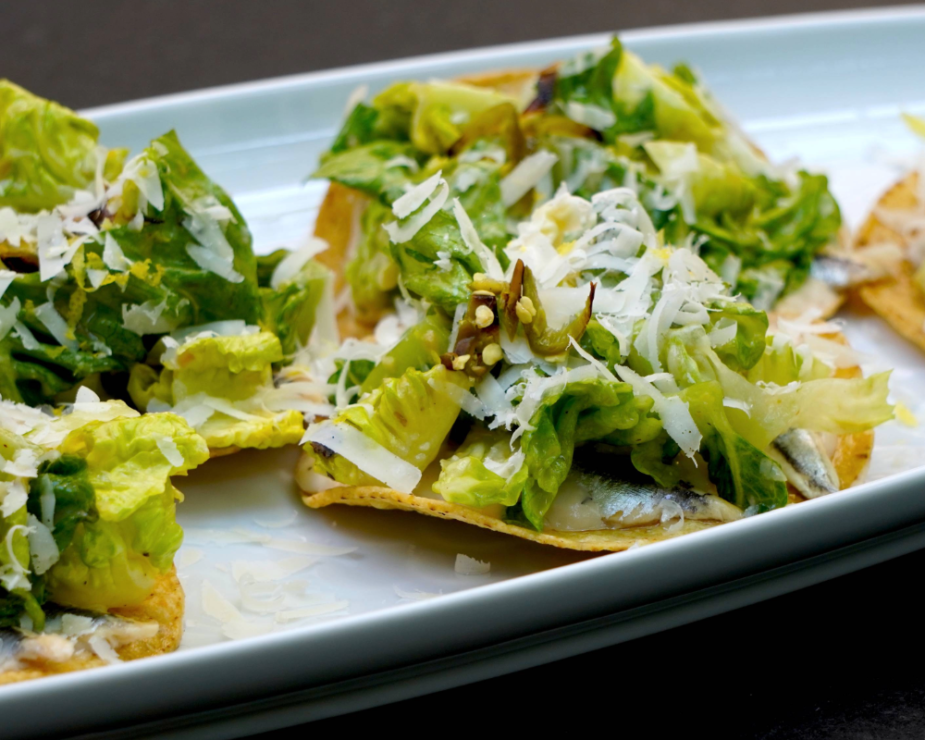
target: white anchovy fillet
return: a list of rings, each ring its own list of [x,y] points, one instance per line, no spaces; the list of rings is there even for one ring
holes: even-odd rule
[[[789,482],[809,499],[836,492],[840,489],[839,478],[830,459],[822,449],[816,438],[811,432],[801,429],[793,429],[780,435],[772,442],[770,454],[779,463]]]
[[[724,522],[737,520],[744,515],[739,508],[715,495],[681,488],[665,489],[633,472],[627,480],[582,470],[575,467],[561,488],[544,522],[549,529],[561,531],[587,531],[673,523],[680,525],[686,519]]]
[[[814,277],[835,288],[846,288],[863,283],[878,277],[869,266],[859,261],[842,256],[819,255],[812,261],[810,274]]]

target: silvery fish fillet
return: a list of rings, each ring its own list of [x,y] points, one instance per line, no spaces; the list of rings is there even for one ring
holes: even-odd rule
[[[830,459],[820,446],[816,438],[811,432],[801,429],[793,429],[778,436],[772,443],[770,453],[780,464],[789,482],[808,498],[814,498],[831,493],[837,492],[840,488],[839,478]]]
[[[585,473],[581,475],[581,483],[588,489],[593,500],[600,507],[603,517],[610,523],[619,523],[625,526],[637,526],[678,519],[730,521],[740,518],[743,514],[738,508],[716,495],[699,493],[683,488],[668,489],[660,488],[657,484],[620,481],[591,473]]]
[[[815,257],[811,265],[810,274],[834,288],[849,288],[876,278],[877,276],[873,270],[863,262],[846,257],[821,254]]]
[[[680,488],[664,489],[635,471],[627,458],[620,472],[615,471],[612,475],[580,469],[576,465],[560,489],[555,501],[546,518],[547,527],[562,531],[579,531],[652,525],[660,523],[680,522],[686,519],[696,520],[731,521],[742,518],[742,510],[718,496]]]

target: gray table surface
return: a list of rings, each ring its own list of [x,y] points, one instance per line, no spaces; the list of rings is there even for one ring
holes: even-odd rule
[[[925,553],[918,553],[797,593],[634,642],[451,691],[268,735],[273,736],[411,729],[460,732],[597,733],[663,736],[765,738],[922,738],[925,734],[925,678],[920,667],[925,644],[919,600]],[[320,3],[277,0],[152,0],[124,3],[89,0],[68,3],[0,0],[0,75],[73,107],[86,107],[147,96],[344,65],[507,42],[674,23],[868,6],[876,3],[839,0],[730,0],[628,2],[617,0],[479,0],[450,2],[419,0],[326,0]]]

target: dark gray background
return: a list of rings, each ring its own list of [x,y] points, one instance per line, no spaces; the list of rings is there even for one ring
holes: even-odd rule
[[[289,731],[294,736],[389,732],[532,735],[540,734],[713,738],[925,738],[925,679],[921,668],[924,645],[921,599],[925,554],[916,554],[788,596],[634,642],[486,682]],[[421,0],[296,2],[284,0],[187,0],[36,2],[0,0],[0,73],[41,94],[80,107],[323,68],[498,43],[654,25],[866,6],[873,3],[838,0],[671,1],[553,0],[441,2]]]
[[[729,18],[862,7],[879,4],[868,0],[703,0],[454,0],[312,0],[138,0],[134,2],[102,1],[0,0],[0,74],[38,93],[74,107],[84,107],[185,90],[306,71],[456,49],[567,35]]]

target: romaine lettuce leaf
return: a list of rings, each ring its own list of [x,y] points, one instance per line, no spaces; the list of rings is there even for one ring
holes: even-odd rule
[[[781,341],[782,337],[768,336],[766,342],[766,346],[761,358],[747,371],[746,378],[753,383],[772,383],[779,386],[785,386],[792,382],[804,380],[814,380],[831,377],[834,370],[813,356],[798,352],[790,341]]]
[[[150,410],[166,406],[195,419],[195,428],[212,450],[232,447],[264,449],[298,442],[304,431],[302,414],[294,410],[273,411],[266,406],[264,399],[273,388],[272,373],[273,364],[283,361],[282,345],[278,337],[266,331],[247,334],[224,336],[194,335],[178,347],[166,351],[160,356],[163,367],[159,372],[151,366],[139,363],[132,368],[127,390],[138,408]],[[154,399],[163,406],[151,406]]]
[[[60,447],[62,456],[43,466],[31,487],[29,510],[42,514],[42,496],[51,494],[55,498],[53,534],[62,556],[42,578],[49,599],[59,604],[98,611],[139,603],[147,597],[159,572],[167,571],[182,540],[182,531],[175,519],[175,501],[179,494],[170,482],[171,476],[184,474],[209,458],[209,452],[205,442],[180,416],[162,413],[105,422],[91,422],[71,432]]]
[[[715,347],[716,353],[729,368],[741,372],[752,369],[762,358],[765,353],[767,332],[769,324],[767,314],[745,302],[714,303],[710,307],[710,323],[714,331],[732,323],[737,327],[734,338]]]
[[[382,313],[392,306],[397,289],[399,269],[391,257],[388,234],[382,224],[393,220],[391,209],[374,200],[364,211],[360,221],[361,232],[358,239],[356,255],[346,264],[345,277],[350,286],[353,300],[359,320],[365,323],[373,323],[378,320]]]
[[[710,381],[688,387],[681,392],[681,398],[688,404],[692,416],[703,435],[702,452],[707,461],[710,478],[722,497],[744,510],[749,509],[757,513],[785,506],[788,500],[786,477],[775,462],[732,428],[723,405],[724,391],[718,382]]]
[[[690,82],[655,65],[646,65],[636,54],[626,51],[621,56],[620,63],[613,78],[613,94],[617,103],[633,111],[641,105],[651,105],[654,128],[657,138],[683,142],[694,142],[702,151],[710,152],[716,141],[724,132],[722,122],[715,116],[698,91]]]
[[[283,353],[287,357],[292,357],[298,349],[307,346],[315,323],[317,310],[329,280],[333,279],[331,272],[321,264],[313,260],[309,260],[296,275],[276,288],[268,287],[261,287],[264,311],[264,326],[279,338]]]
[[[519,105],[519,101],[489,88],[451,82],[434,81],[425,83],[411,83],[407,89],[416,98],[411,124],[411,140],[420,151],[430,154],[443,154],[461,138],[465,126],[481,113],[505,104]]]
[[[667,240],[678,244],[689,227],[707,238],[700,253],[717,273],[731,254],[740,260],[740,290],[749,299],[763,298],[758,308],[770,308],[779,296],[798,287],[805,279],[813,256],[824,246],[836,240],[842,219],[824,176],[800,172],[789,178],[773,169],[722,112],[687,67],[679,66],[672,73],[644,62],[614,41],[610,49],[584,54],[562,66],[557,77],[552,114],[564,113],[600,132],[605,142],[612,145],[605,156],[594,142],[579,143],[580,135],[546,137],[560,156],[559,175],[573,189],[601,190],[617,179],[608,174],[614,154],[625,155],[648,167],[655,178],[677,195],[689,225],[683,224],[673,208]],[[651,135],[653,139],[630,143],[627,133]],[[657,229],[667,223],[652,215]],[[648,208],[656,203],[641,197]]]
[[[28,572],[30,565],[30,551],[27,536],[24,529],[27,524],[27,509],[23,506],[6,517],[0,516],[0,541],[3,545],[0,549],[0,575],[3,579],[0,583],[0,627],[19,627],[22,614],[31,618],[36,629],[41,629],[44,624],[44,613],[39,599],[33,594],[31,581],[26,577],[26,585],[15,585],[13,581],[9,582],[10,590],[5,587],[4,583],[10,576],[19,581],[15,576],[15,571],[24,569]]]
[[[94,490],[96,510],[103,521],[118,522],[130,516],[149,498],[162,494],[171,476],[183,474],[209,459],[208,447],[203,439],[179,416],[166,412],[104,422],[91,422],[71,432],[59,448],[62,455],[75,455],[86,461],[87,479]]]
[[[484,465],[487,458],[500,467],[508,463],[512,455],[509,433],[502,431],[489,431],[479,426],[473,426],[464,442],[452,456],[440,461],[441,473],[432,489],[447,501],[467,506],[482,507],[491,505],[514,506],[519,499],[528,475],[527,465],[523,465],[507,479]]]
[[[87,410],[76,410],[60,418],[69,421],[70,431],[61,443],[44,428],[37,427],[33,433],[46,449],[59,453],[39,464],[37,476],[28,481],[26,502],[14,515],[0,521],[0,531],[5,536],[13,526],[26,525],[30,515],[32,527],[48,526],[60,556],[45,573],[30,565],[30,545],[21,529],[10,534],[12,552],[29,574],[26,587],[13,588],[12,593],[0,591],[0,621],[8,625],[22,611],[32,619],[34,628],[41,630],[44,617],[39,605],[47,599],[60,604],[99,611],[140,602],[147,597],[158,573],[168,570],[183,537],[174,517],[175,499],[180,497],[170,482],[170,476],[181,475],[209,458],[206,444],[180,417],[170,414],[120,417],[104,412],[102,420],[87,420]],[[9,576],[9,548],[0,548],[0,579]],[[30,447],[30,442],[20,437],[15,441],[18,448]]]
[[[647,421],[650,400],[636,399],[629,384],[595,379],[571,383],[545,396],[531,418],[530,427],[523,435],[522,447],[529,475],[521,500],[523,514],[533,527],[541,531],[545,515],[569,472],[576,444],[592,441],[607,441],[612,434],[619,439],[638,425],[645,424],[647,434],[660,431],[660,423],[653,430]]]
[[[467,302],[470,292],[468,287],[475,273],[484,271],[476,254],[467,247],[462,237],[458,223],[453,215],[444,211],[440,211],[407,242],[391,245],[392,256],[399,268],[404,285],[409,291],[439,306],[451,315],[459,303]],[[445,260],[449,266],[435,264],[446,254]]]
[[[780,295],[795,289],[805,281],[814,255],[825,246],[836,241],[841,224],[840,210],[829,190],[826,176],[800,172],[796,174],[797,188],[791,189],[784,181],[773,181],[761,176],[754,180],[757,196],[755,207],[743,218],[735,219],[731,214],[720,212],[716,217],[699,214],[694,229],[708,238],[700,250],[702,258],[721,275],[724,261],[731,254],[742,260],[736,288],[760,309],[769,309]]]
[[[131,222],[139,203],[133,181],[126,180],[118,212],[103,217],[101,233],[80,246],[64,275],[43,283],[38,272],[17,274],[1,301],[7,306],[19,301],[18,326],[0,342],[0,367],[4,368],[0,389],[5,398],[35,405],[49,401],[91,375],[123,372],[146,356],[149,347],[143,335],[162,334],[188,325],[235,318],[256,324],[262,313],[250,236],[243,219],[228,196],[201,172],[171,132],[155,140],[138,161],[157,169],[165,200],[161,211],[149,203],[140,230]],[[221,250],[228,249],[231,280],[199,266],[188,249],[204,250],[218,260]],[[108,243],[114,243],[131,265],[127,270],[110,269],[103,258]],[[90,275],[103,276],[100,282],[91,282]]]
[[[741,216],[750,210],[756,199],[755,188],[734,164],[726,164],[708,155],[698,152],[693,144],[674,141],[656,140],[643,144],[644,150],[659,169],[661,178],[673,188],[684,187],[691,196],[696,210],[694,219],[712,217],[722,213],[727,218]]]
[[[40,467],[38,476],[31,482],[27,511],[41,521],[43,517],[42,496],[54,496],[54,508],[52,533],[59,551],[63,552],[72,542],[78,525],[99,519],[95,507],[95,491],[89,479],[87,462],[82,456],[67,454],[45,463]]]
[[[422,321],[407,329],[394,347],[384,354],[361,382],[361,394],[370,393],[380,386],[386,379],[399,377],[411,368],[424,372],[440,363],[440,358],[448,349],[449,336],[451,327],[449,319],[439,311],[431,309]]]
[[[313,178],[329,179],[377,198],[385,205],[389,205],[406,192],[406,186],[414,181],[414,173],[407,162],[422,164],[421,154],[410,144],[387,140],[379,140],[350,149],[330,153],[324,157],[320,167],[312,174]]]
[[[55,207],[70,200],[76,190],[84,188],[94,180],[98,156],[106,156],[105,150],[97,150],[98,130],[94,124],[61,105],[41,98],[6,80],[0,80],[0,207],[9,206],[20,212],[34,212]]]
[[[44,577],[49,600],[62,605],[102,612],[112,608],[139,604],[149,595],[158,575],[169,568],[182,542],[182,530],[175,520],[175,501],[178,494],[168,481],[162,481],[163,489],[145,499],[136,510],[120,521],[109,521],[102,518],[84,521],[77,526],[71,545],[61,553],[60,559]]]
[[[252,396],[260,388],[272,381],[272,364],[283,360],[281,341],[271,332],[261,331],[250,334],[223,336],[204,336],[191,338],[182,344],[173,352],[169,350],[162,355],[161,361],[165,368],[172,371],[174,398],[179,400],[197,393],[203,393],[232,400],[243,400]]]
[[[503,251],[510,238],[507,222],[507,212],[501,200],[500,182],[502,167],[497,162],[483,160],[476,162],[457,162],[453,168],[446,173],[446,178],[450,188],[450,198],[457,198],[469,216],[482,242],[494,251],[503,266],[507,264],[507,258]]]
[[[893,417],[893,407],[888,401],[888,389],[889,371],[865,377],[850,378],[822,377],[805,381],[793,386],[761,387],[726,366],[712,349],[701,341],[693,351],[700,359],[701,367],[709,367],[714,378],[720,383],[725,397],[746,404],[749,412],[729,407],[727,413],[734,429],[757,448],[763,450],[779,435],[793,428],[837,434],[847,434],[869,430]]]
[[[468,392],[470,381],[464,373],[446,370],[441,364],[425,372],[409,368],[399,377],[387,379],[371,393],[361,398],[361,402],[343,409],[334,420],[334,424],[349,424],[395,455],[422,470],[435,459],[443,442],[456,420],[460,409],[455,392]],[[341,455],[316,447],[315,470],[344,485],[382,485]]]

